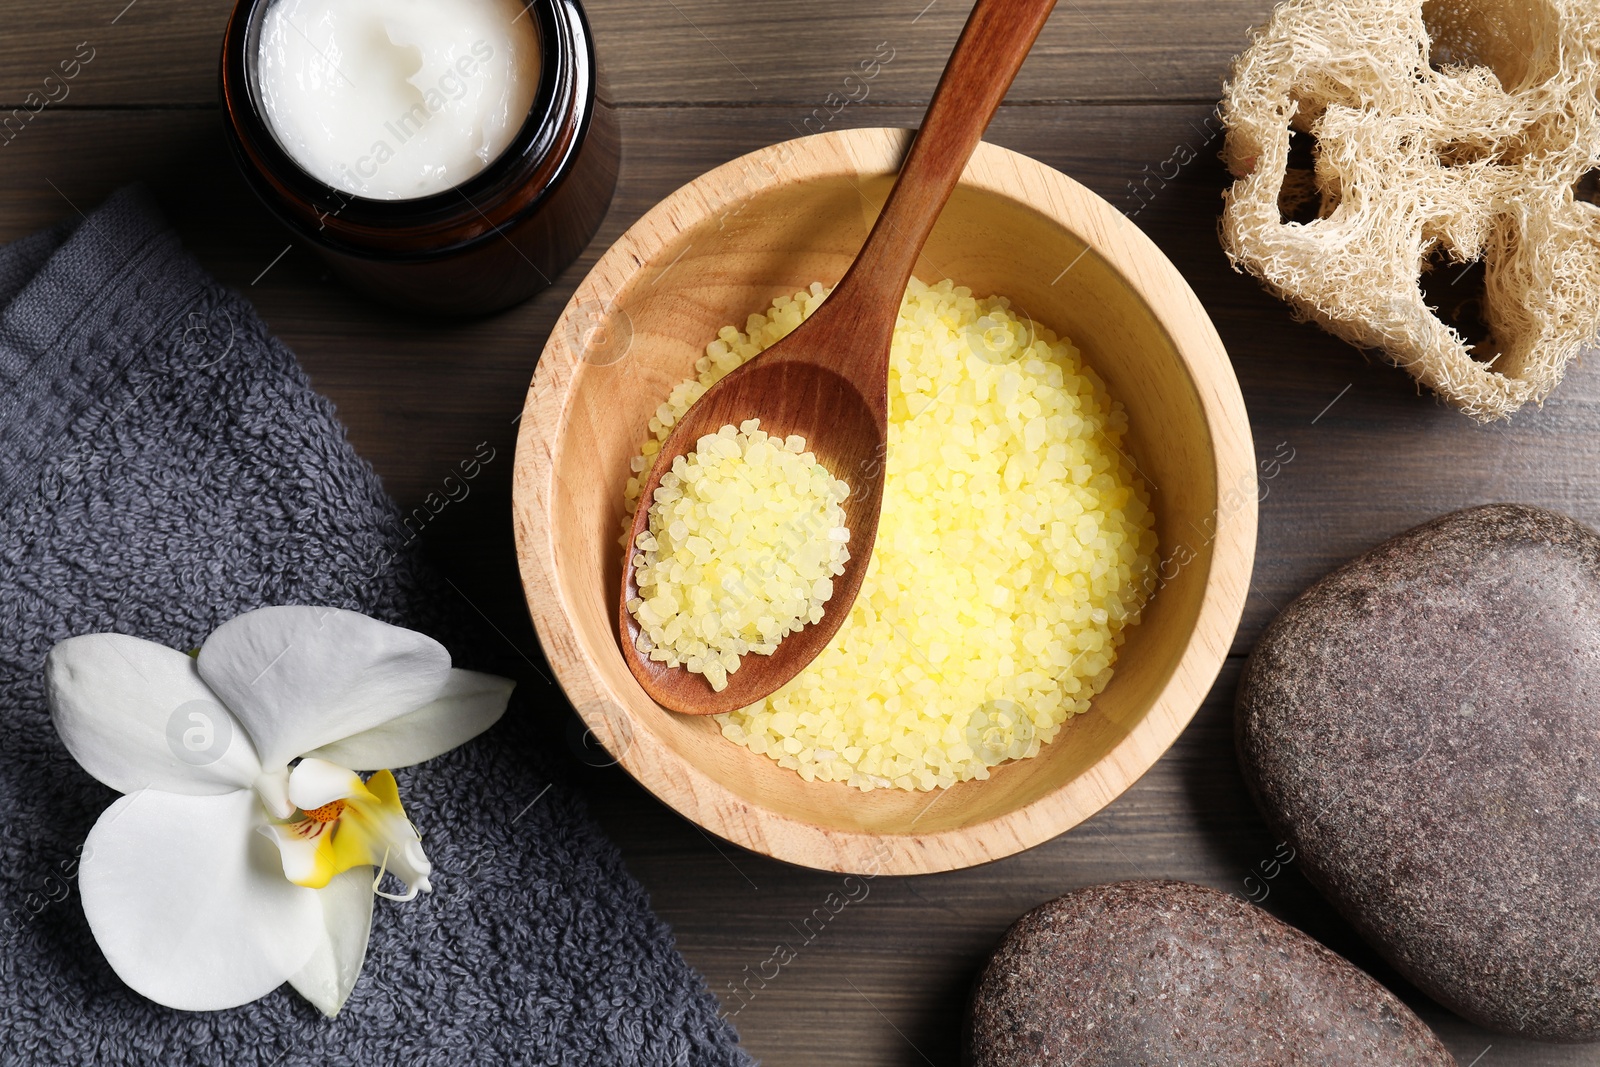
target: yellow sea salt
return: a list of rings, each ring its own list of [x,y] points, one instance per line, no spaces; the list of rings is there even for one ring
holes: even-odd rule
[[[894,337],[889,382],[889,434],[882,519],[861,592],[844,624],[818,659],[771,698],[718,718],[724,736],[812,780],[839,781],[856,787],[928,790],[987,776],[994,765],[1035,754],[1108,683],[1125,627],[1139,620],[1158,547],[1147,491],[1123,446],[1127,416],[1069,341],[1014,313],[1004,298],[980,298],[947,280],[930,287],[914,280],[908,288]],[[747,319],[744,330],[725,326],[696,365],[696,378],[678,385],[656,412],[626,491],[630,516],[644,475],[676,420],[719,378],[786,335],[819,305],[827,290],[816,284]]]
[[[818,462],[799,435],[776,439],[761,430],[758,418],[704,436],[663,475],[648,510],[648,528],[637,536],[633,561],[639,595],[626,605],[641,626],[637,649],[656,661],[704,675],[715,691],[721,691],[745,654],[771,655],[786,635],[819,620],[849,557],[843,504],[850,488]]]

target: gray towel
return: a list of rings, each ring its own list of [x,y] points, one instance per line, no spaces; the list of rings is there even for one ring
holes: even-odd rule
[[[464,606],[411,556],[408,534],[374,474],[352,451],[328,401],[313,391],[290,351],[269,336],[245,299],[219,286],[184,253],[142,190],[121,191],[91,217],[0,248],[0,793],[0,1063],[185,1065],[406,1064],[732,1065],[749,1063],[699,976],[688,967],[617,854],[537,751],[518,701],[493,731],[448,755],[398,775],[437,872],[435,892],[405,906],[378,901],[366,969],[339,1018],[328,1021],[287,987],[245,1007],[216,1013],[178,1013],[147,1001],[120,984],[92,940],[75,891],[76,857],[92,823],[116,795],[81,771],[56,738],[47,714],[40,670],[49,647],[67,636],[112,629],[187,650],[227,618],[260,605],[307,603],[347,607],[433,634],[450,646],[458,665],[494,670]]]

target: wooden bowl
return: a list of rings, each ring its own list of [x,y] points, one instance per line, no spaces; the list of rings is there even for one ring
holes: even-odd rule
[[[672,714],[649,700],[630,674],[616,642],[624,483],[651,416],[720,329],[817,280],[833,285],[851,262],[886,195],[911,134],[903,130],[865,129],[816,135],[763,149],[713,170],[660,202],[611,247],[577,289],[541,356],[524,409],[515,463],[514,519],[525,592],[544,652],[571,701],[600,742],[653,794],[708,831],[783,861],[840,872],[907,874],[957,869],[1004,857],[1060,834],[1105,806],[1154,764],[1193,716],[1224,662],[1246,598],[1256,537],[1257,480],[1249,425],[1235,375],[1211,322],[1180,274],[1144,234],[1112,207],[1066,176],[1009,150],[981,144],[927,246],[918,275],[929,282],[949,277],[980,295],[1005,294],[1017,309],[1072,339],[1129,412],[1131,450],[1152,491],[1164,580],[1139,625],[1129,629],[1109,687],[1034,758],[1002,765],[988,778],[929,793],[812,782],[721,737],[716,720]]]

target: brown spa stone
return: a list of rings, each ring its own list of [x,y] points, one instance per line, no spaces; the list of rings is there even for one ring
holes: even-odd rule
[[[1243,771],[1267,820],[1296,850],[1297,866],[1398,971],[1439,1002],[1480,1025],[1536,1039],[1585,1042],[1600,1038],[1600,670],[1600,535],[1554,511],[1495,504],[1446,515],[1386,542],[1317,583],[1284,611],[1263,634],[1241,678],[1235,719]]]
[[[1380,984],[1317,942],[1243,900],[1201,886],[1171,881],[1132,881],[1081,889],[1028,912],[1010,929],[986,966],[974,992],[967,1047],[971,1067],[1180,1067],[1453,1067],[1455,1061],[1422,1022]]]

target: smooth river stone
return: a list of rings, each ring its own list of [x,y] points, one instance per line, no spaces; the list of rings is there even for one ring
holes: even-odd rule
[[[1297,866],[1396,969],[1444,1005],[1485,1027],[1544,1040],[1585,1041],[1600,1038],[1600,680],[1600,535],[1562,515],[1526,506],[1495,505],[1450,514],[1397,536],[1325,578],[1288,607],[1263,634],[1241,679],[1235,720],[1241,764],[1265,816],[1298,853]]]
[[[1454,1067],[1455,1062],[1426,1026],[1384,987],[1322,945],[1241,899],[1208,888],[1180,882],[1132,881],[1083,889],[1036,908],[1014,924],[990,959],[975,990],[968,1033],[968,1062],[974,1067],[1415,1067]]]

